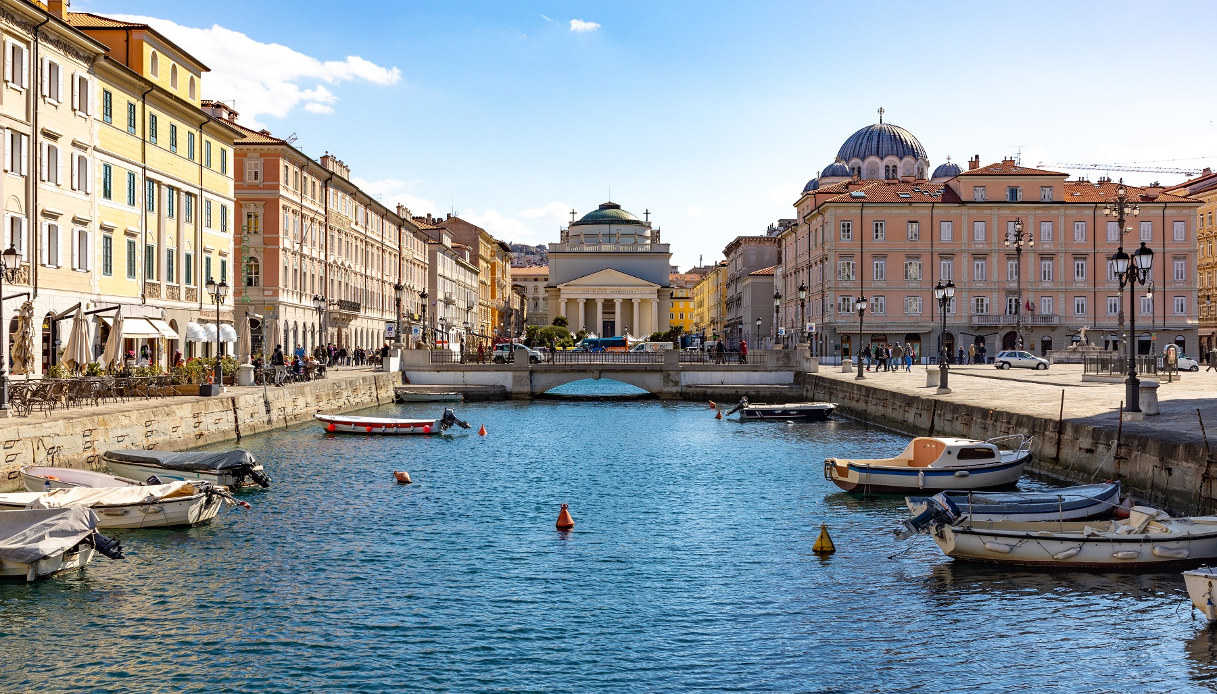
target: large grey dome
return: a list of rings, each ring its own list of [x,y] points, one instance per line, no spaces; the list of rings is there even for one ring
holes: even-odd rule
[[[928,159],[926,152],[917,138],[904,128],[888,123],[879,123],[866,126],[858,130],[847,139],[839,150],[837,158],[848,162],[855,159],[863,160],[872,155],[881,159],[891,156],[899,158],[910,157],[920,160]]]
[[[839,177],[848,178],[852,175],[848,167],[841,161],[836,161],[824,169],[821,174],[820,178],[835,177]]]
[[[952,178],[959,175],[961,172],[961,168],[956,164],[949,161],[935,168],[932,174],[932,179],[948,178]]]
[[[812,191],[818,189],[819,185],[818,179],[814,178],[807,182],[802,192],[807,193]]]

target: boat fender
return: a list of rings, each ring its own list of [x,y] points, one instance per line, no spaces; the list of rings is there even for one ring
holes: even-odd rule
[[[424,425],[423,428],[423,434],[427,434],[431,433],[431,426],[429,425]]]
[[[1011,553],[1015,546],[1007,544],[990,541],[983,541],[983,546],[990,551],[1005,554]]]
[[[336,426],[333,422],[329,422],[326,427],[326,431],[330,433],[334,433],[336,430]]]
[[[1118,551],[1112,553],[1112,557],[1118,559],[1134,559],[1138,558],[1140,553],[1138,551],[1126,550],[1124,551]]]
[[[918,471],[918,489],[924,489],[925,475],[924,471]]]
[[[1184,548],[1172,548],[1164,546],[1155,545],[1152,550],[1153,555],[1160,558],[1181,559],[1185,559],[1189,557],[1190,553],[1188,549]]]
[[[1081,550],[1081,546],[1078,546],[1061,551],[1052,555],[1052,558],[1056,560],[1064,560],[1069,559],[1079,554]]]
[[[373,427],[369,425],[370,426],[366,426],[365,429],[366,433],[370,433],[373,431]]]
[[[969,471],[963,470],[959,470],[954,473],[954,477],[961,478],[967,477],[970,475]]]

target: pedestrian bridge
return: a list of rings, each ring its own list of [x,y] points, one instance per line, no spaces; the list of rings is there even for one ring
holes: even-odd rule
[[[603,353],[559,352],[538,363],[529,363],[524,351],[511,363],[464,363],[449,357],[452,353],[411,350],[403,353],[402,370],[408,383],[415,385],[464,387],[474,386],[504,388],[513,399],[528,399],[545,393],[554,388],[579,380],[608,378],[634,386],[662,398],[681,398],[693,392],[702,393],[707,387],[793,386],[796,371],[812,371],[816,368],[803,349],[801,358],[797,350],[754,350],[742,364],[734,354],[730,361],[718,362],[713,356],[672,351],[653,353]]]

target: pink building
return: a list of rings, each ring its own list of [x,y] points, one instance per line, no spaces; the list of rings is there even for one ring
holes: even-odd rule
[[[796,204],[799,223],[781,235],[780,322],[788,334],[810,339],[816,355],[836,355],[872,342],[912,343],[920,356],[935,354],[942,326],[932,287],[949,279],[956,284],[955,301],[947,310],[944,343],[955,354],[973,343],[990,355],[1019,345],[1038,354],[1070,346],[1086,327],[1086,341],[1115,350],[1119,344],[1118,320],[1128,308],[1128,294],[1109,273],[1107,259],[1121,244],[1130,254],[1143,240],[1154,252],[1151,294],[1137,288],[1137,343],[1140,354],[1177,342],[1190,355],[1197,351],[1197,247],[1194,223],[1199,200],[1165,193],[1162,188],[1126,186],[1128,198],[1139,204],[1139,215],[1126,219],[1124,232],[1103,212],[1121,184],[1108,181],[1069,181],[1066,174],[1020,166],[1008,159],[982,167],[975,156],[965,171],[948,161],[924,179],[929,163],[921,144],[906,130],[883,122],[860,129],[842,147],[836,162],[808,183]],[[1021,255],[1008,242],[1020,222],[1026,238]],[[870,301],[861,330],[854,301],[861,295]]]

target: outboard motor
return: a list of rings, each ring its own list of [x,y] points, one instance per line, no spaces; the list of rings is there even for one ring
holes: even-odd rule
[[[943,491],[926,499],[926,509],[912,518],[902,522],[902,528],[896,531],[897,539],[906,539],[914,535],[927,533],[936,525],[951,525],[960,518],[960,512],[957,506]]]
[[[91,542],[96,550],[105,556],[111,559],[121,559],[125,558],[122,553],[121,542],[95,531],[90,537]]]
[[[745,395],[732,409],[726,412],[724,416],[729,416],[747,407],[749,403],[748,399]]]
[[[463,428],[467,429],[471,428],[467,422],[456,417],[454,411],[450,408],[446,407],[440,420],[440,427],[441,431],[445,431],[455,424]]]

